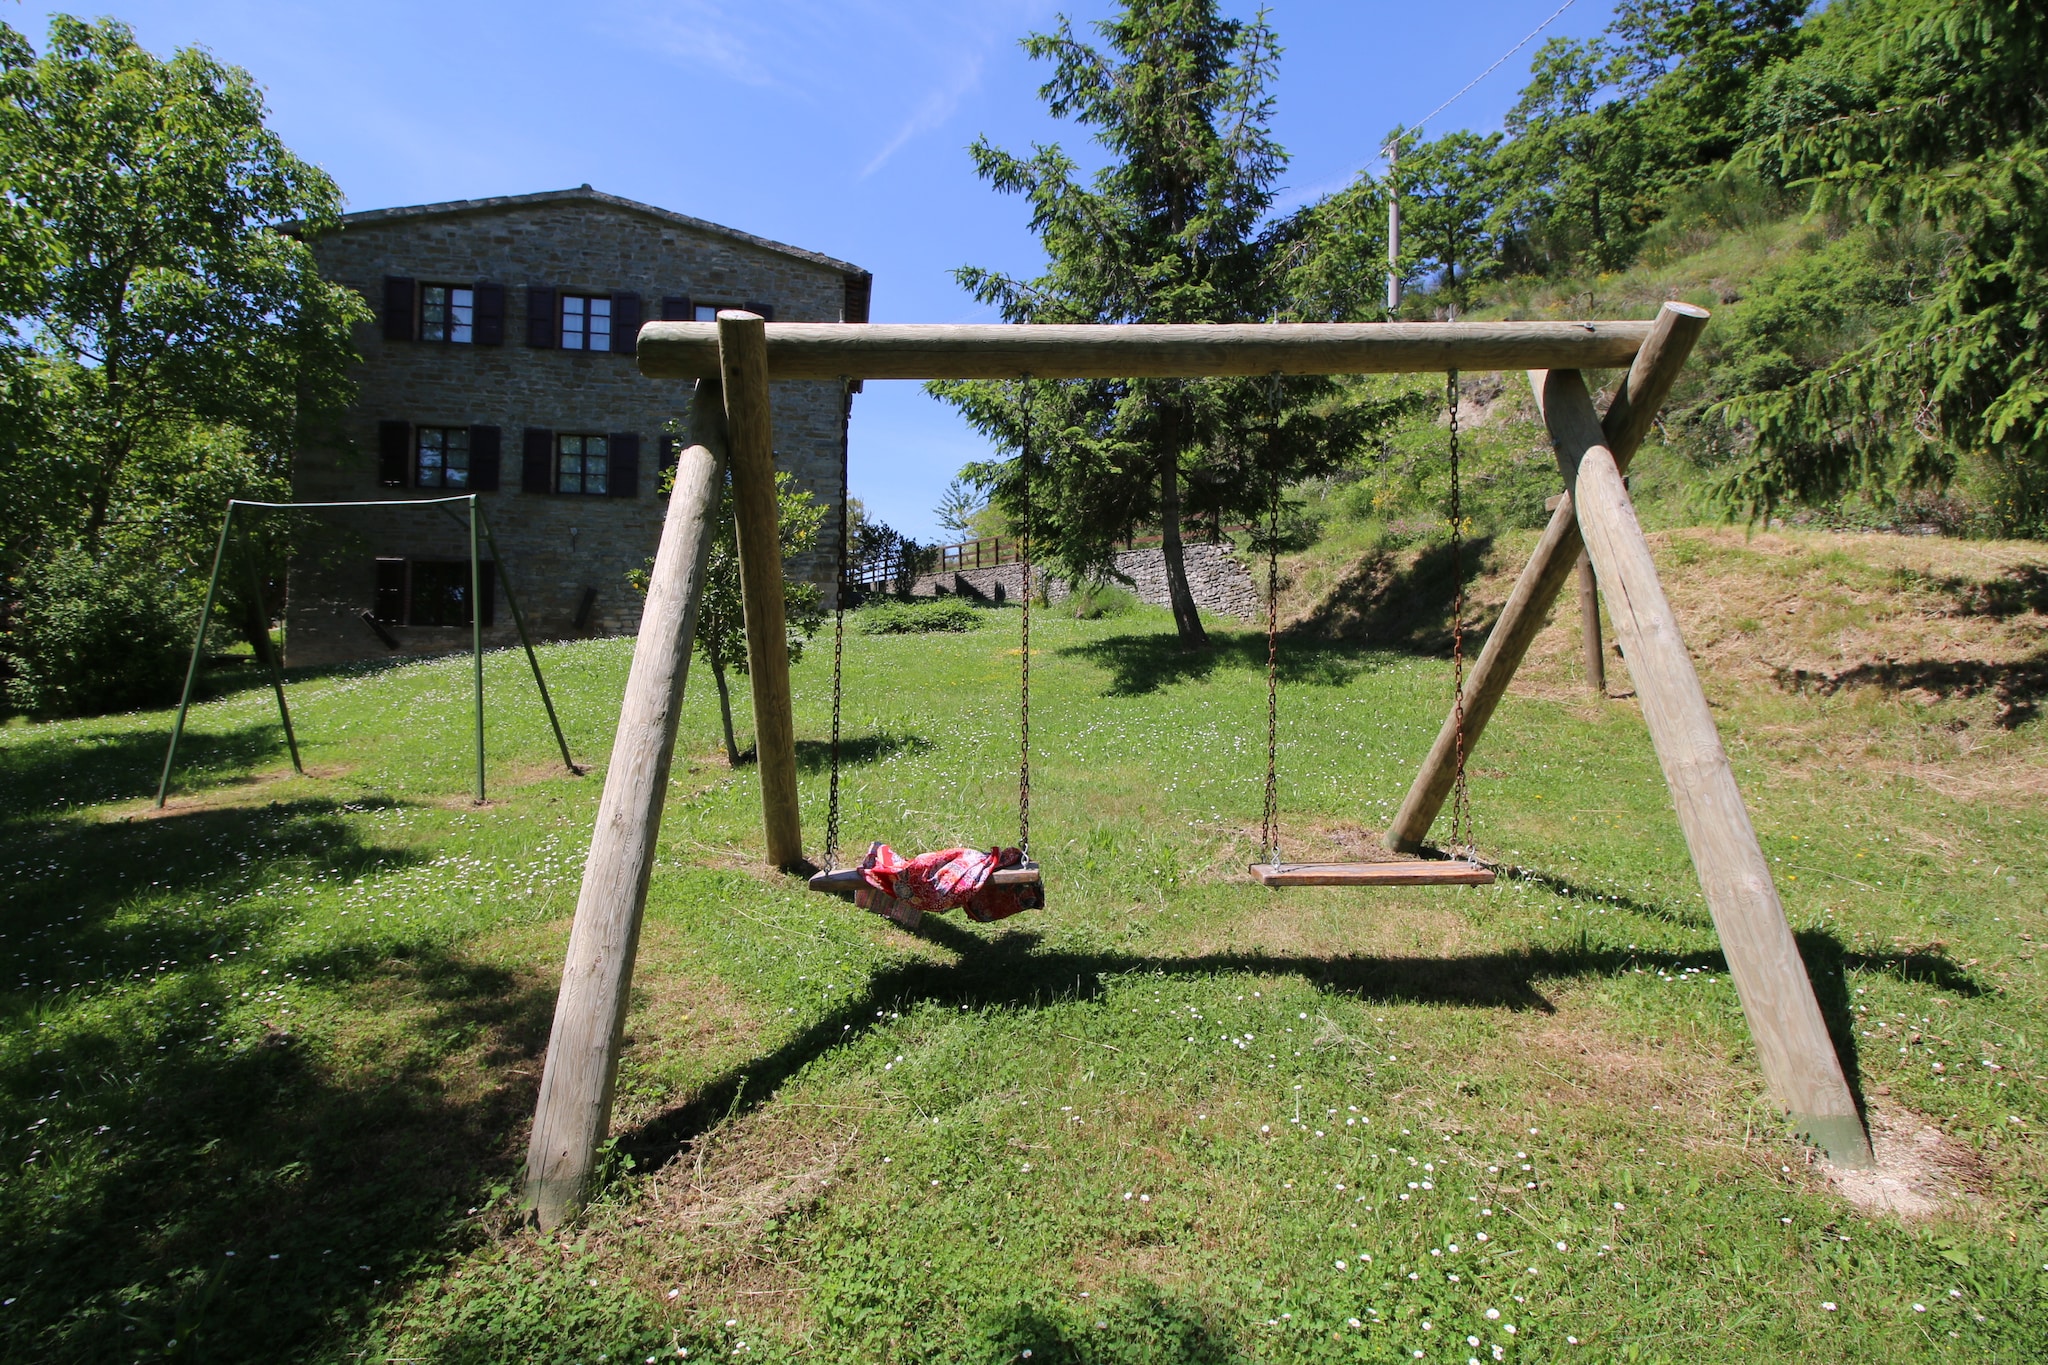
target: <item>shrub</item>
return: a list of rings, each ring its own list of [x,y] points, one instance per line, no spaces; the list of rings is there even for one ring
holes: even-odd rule
[[[81,548],[62,552],[32,573],[23,584],[22,605],[6,641],[7,699],[13,708],[38,715],[84,715],[171,703],[178,695],[189,655],[191,622],[174,581],[154,565],[111,554],[96,558]]]
[[[984,622],[985,612],[955,597],[916,601],[885,601],[861,608],[854,616],[855,630],[870,635],[938,632],[967,632],[979,629]]]
[[[1134,594],[1114,584],[1098,582],[1084,582],[1075,588],[1066,603],[1071,609],[1075,620],[1092,620],[1125,615],[1141,605]]]

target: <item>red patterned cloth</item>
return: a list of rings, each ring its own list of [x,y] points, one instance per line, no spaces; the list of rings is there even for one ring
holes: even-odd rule
[[[1025,858],[1018,848],[997,848],[984,852],[963,848],[934,851],[905,860],[885,843],[874,842],[858,866],[865,886],[855,897],[858,905],[883,913],[912,928],[923,915],[964,907],[970,920],[989,923],[1043,905],[1043,886],[1035,883],[1018,886],[994,886],[989,883],[994,871],[1021,866]]]

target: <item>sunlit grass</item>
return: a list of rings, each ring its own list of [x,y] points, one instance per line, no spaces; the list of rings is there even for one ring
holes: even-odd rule
[[[1032,848],[1048,870],[1049,907],[988,929],[942,920],[917,937],[760,870],[756,779],[725,767],[708,678],[690,691],[639,963],[605,1186],[584,1225],[544,1240],[512,1208],[554,986],[632,642],[582,642],[542,652],[584,779],[564,775],[518,654],[489,657],[491,805],[471,806],[467,659],[296,680],[292,702],[312,779],[290,777],[266,690],[241,690],[198,708],[171,812],[147,810],[168,717],[161,713],[0,730],[6,1038],[0,1041],[0,1341],[12,1359],[620,1360],[725,1358],[1053,1360],[1734,1359],[1747,1356],[2025,1358],[2048,1346],[2041,1202],[2043,818],[2037,806],[1953,799],[1895,769],[1819,763],[1815,744],[1864,735],[1882,753],[1906,752],[1938,721],[1903,703],[1724,687],[1723,729],[1821,995],[1866,1096],[1933,1120],[1968,1161],[1968,1198],[1912,1226],[1845,1206],[1773,1115],[1657,767],[1632,704],[1511,698],[1473,762],[1480,846],[1520,872],[1487,889],[1270,893],[1244,880],[1262,804],[1264,640],[1231,635],[1190,659],[1153,611],[1093,622],[1034,620]],[[844,842],[919,847],[1016,839],[1016,615],[959,636],[848,636]],[[1447,705],[1445,660],[1291,645],[1285,664],[1281,793],[1290,844],[1306,851],[1385,822]],[[806,838],[817,848],[825,819],[828,652],[813,649],[796,671]],[[2009,739],[2038,762],[2037,722]]]

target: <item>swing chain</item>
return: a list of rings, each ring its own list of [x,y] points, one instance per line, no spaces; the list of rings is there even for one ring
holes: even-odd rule
[[[850,422],[853,389],[850,380],[841,377],[843,412],[837,563],[838,580],[835,599],[833,652],[829,796],[824,857],[826,871],[836,870],[841,808],[841,735],[843,660],[845,609],[852,579],[848,571],[849,534],[849,442],[846,428]]]
[[[1020,470],[1022,535],[1020,545],[1022,588],[1020,699],[1019,847],[1025,859],[1029,858],[1030,773],[1030,616],[1033,591],[1032,548],[1031,456],[1032,450],[1030,375],[1021,376],[1019,401],[1021,420],[1019,466]]]
[[[1278,452],[1282,375],[1277,369],[1272,375],[1269,390],[1269,511],[1267,533],[1267,579],[1266,583],[1267,629],[1267,747],[1261,846],[1263,861],[1276,867],[1280,863],[1278,824],[1277,766],[1277,629],[1278,549],[1281,503]]]
[[[1463,562],[1463,527],[1458,372],[1454,368],[1446,373],[1449,438],[1451,565],[1454,581],[1454,595],[1452,625],[1454,758],[1452,813],[1450,825],[1451,852],[1464,856],[1470,855],[1474,836],[1466,770],[1464,622],[1466,607]]]

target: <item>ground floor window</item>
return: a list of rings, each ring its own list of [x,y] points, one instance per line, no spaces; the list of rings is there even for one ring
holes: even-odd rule
[[[576,435],[564,434],[557,437],[557,467],[556,492],[564,494],[608,495],[609,458],[608,437],[601,435]]]
[[[431,627],[468,627],[471,623],[471,569],[468,560],[411,560],[400,558],[377,558],[372,616],[384,624]],[[479,565],[481,573],[480,605],[483,626],[494,625],[494,564],[485,561]]]

